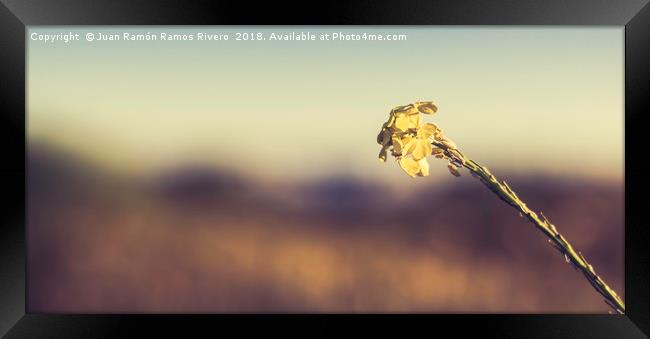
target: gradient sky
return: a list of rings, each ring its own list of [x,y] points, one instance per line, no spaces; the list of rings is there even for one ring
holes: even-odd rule
[[[471,157],[491,168],[527,173],[542,173],[621,180],[623,176],[623,27],[380,27],[284,27],[280,28],[176,27],[31,27],[28,32],[28,140],[54,144],[116,170],[143,174],[187,162],[213,164],[258,177],[287,179],[342,174],[402,181],[406,178],[395,164],[379,165],[375,137],[391,108],[417,100],[433,100],[440,109],[432,119]],[[408,34],[407,41],[367,42],[176,41],[42,43],[29,40],[30,32],[52,34],[69,31],[84,33],[89,32],[290,32],[384,32]],[[445,164],[432,161],[432,176],[448,175]]]

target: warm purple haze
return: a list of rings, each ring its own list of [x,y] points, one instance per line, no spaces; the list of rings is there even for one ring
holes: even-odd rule
[[[341,177],[261,190],[253,180],[224,173],[215,168],[186,168],[145,181],[115,176],[51,149],[30,145],[29,161],[28,304],[29,312],[180,312],[331,311],[516,312],[608,312],[608,305],[558,254],[532,226],[470,176],[426,183],[410,195],[398,197],[380,183]],[[565,178],[507,177],[530,207],[543,211],[592,262],[601,276],[623,296],[623,197],[621,186]]]

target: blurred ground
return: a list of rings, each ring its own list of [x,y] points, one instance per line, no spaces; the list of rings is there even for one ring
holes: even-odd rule
[[[573,270],[536,229],[469,175],[433,182],[422,179],[420,188],[405,195],[378,183],[347,177],[336,177],[290,185],[263,186],[251,179],[205,167],[186,167],[144,179],[123,177],[108,173],[59,151],[30,145],[28,187],[28,312],[454,312],[608,312],[609,307],[581,275]],[[529,206],[544,213],[576,248],[582,251],[603,278],[623,297],[623,185],[568,178],[514,177],[495,171],[496,175],[507,180]]]

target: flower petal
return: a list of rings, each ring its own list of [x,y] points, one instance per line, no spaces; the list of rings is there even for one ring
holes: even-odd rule
[[[394,126],[401,131],[404,132],[410,129],[415,129],[419,127],[421,119],[420,114],[416,111],[414,112],[417,114],[400,113],[396,115],[395,119]]]
[[[399,113],[397,112],[402,112],[410,108],[411,104],[409,104],[407,105],[397,106],[393,108],[392,112]]]
[[[406,131],[410,128],[411,124],[411,120],[409,116],[405,114],[398,114],[395,119],[394,126],[401,131]]]
[[[417,139],[409,136],[405,136],[402,140],[402,154],[405,155],[410,155],[413,151],[416,145]]]
[[[429,165],[427,160],[425,159],[427,158],[424,158],[420,160],[419,159],[418,163],[420,167],[420,173],[417,175],[422,176],[428,176],[429,174]]]
[[[425,139],[416,138],[414,144],[414,146],[412,152],[413,159],[417,161],[426,157],[427,156],[432,154],[432,145]]]
[[[428,101],[429,102],[416,102],[415,105],[416,106],[418,111],[425,114],[433,114],[437,112],[437,108],[432,102]]]
[[[399,137],[393,136],[392,140],[393,150],[394,153],[401,154],[403,149],[403,143],[401,139]]]
[[[395,117],[392,111],[391,112],[389,116],[389,120],[387,122],[386,121],[382,127],[383,128],[390,128],[392,127],[394,123]]]
[[[432,123],[426,123],[419,128],[417,132],[417,137],[426,139],[435,134],[438,129],[437,125],[436,125]]]
[[[392,139],[393,153],[401,154],[403,150],[404,142],[397,136],[393,136]]]
[[[387,147],[385,145],[380,151],[378,157],[381,162],[385,162],[387,157],[387,150],[386,152]]]
[[[417,114],[409,115],[409,126],[408,128],[412,129],[416,129],[420,127],[421,120],[421,116],[418,112]]]
[[[409,176],[414,177],[420,172],[420,164],[412,158],[402,157],[399,161],[400,166]]]
[[[391,137],[391,133],[389,129],[382,129],[378,135],[377,138],[377,143],[383,146],[386,146],[390,144]]]

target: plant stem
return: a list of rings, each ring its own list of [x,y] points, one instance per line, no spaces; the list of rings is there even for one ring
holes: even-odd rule
[[[582,273],[592,286],[605,298],[605,302],[617,312],[621,314],[625,313],[625,306],[623,302],[616,292],[607,285],[601,277],[597,275],[592,265],[590,265],[582,254],[574,249],[568,241],[559,233],[554,225],[540,212],[539,217],[534,211],[530,210],[527,206],[508,185],[505,181],[499,182],[493,174],[485,167],[480,165],[466,156],[457,149],[449,147],[445,144],[433,141],[433,145],[443,150],[446,156],[467,169],[495,194],[502,200],[517,210],[539,229],[548,239],[550,244],[565,256],[566,261]]]

